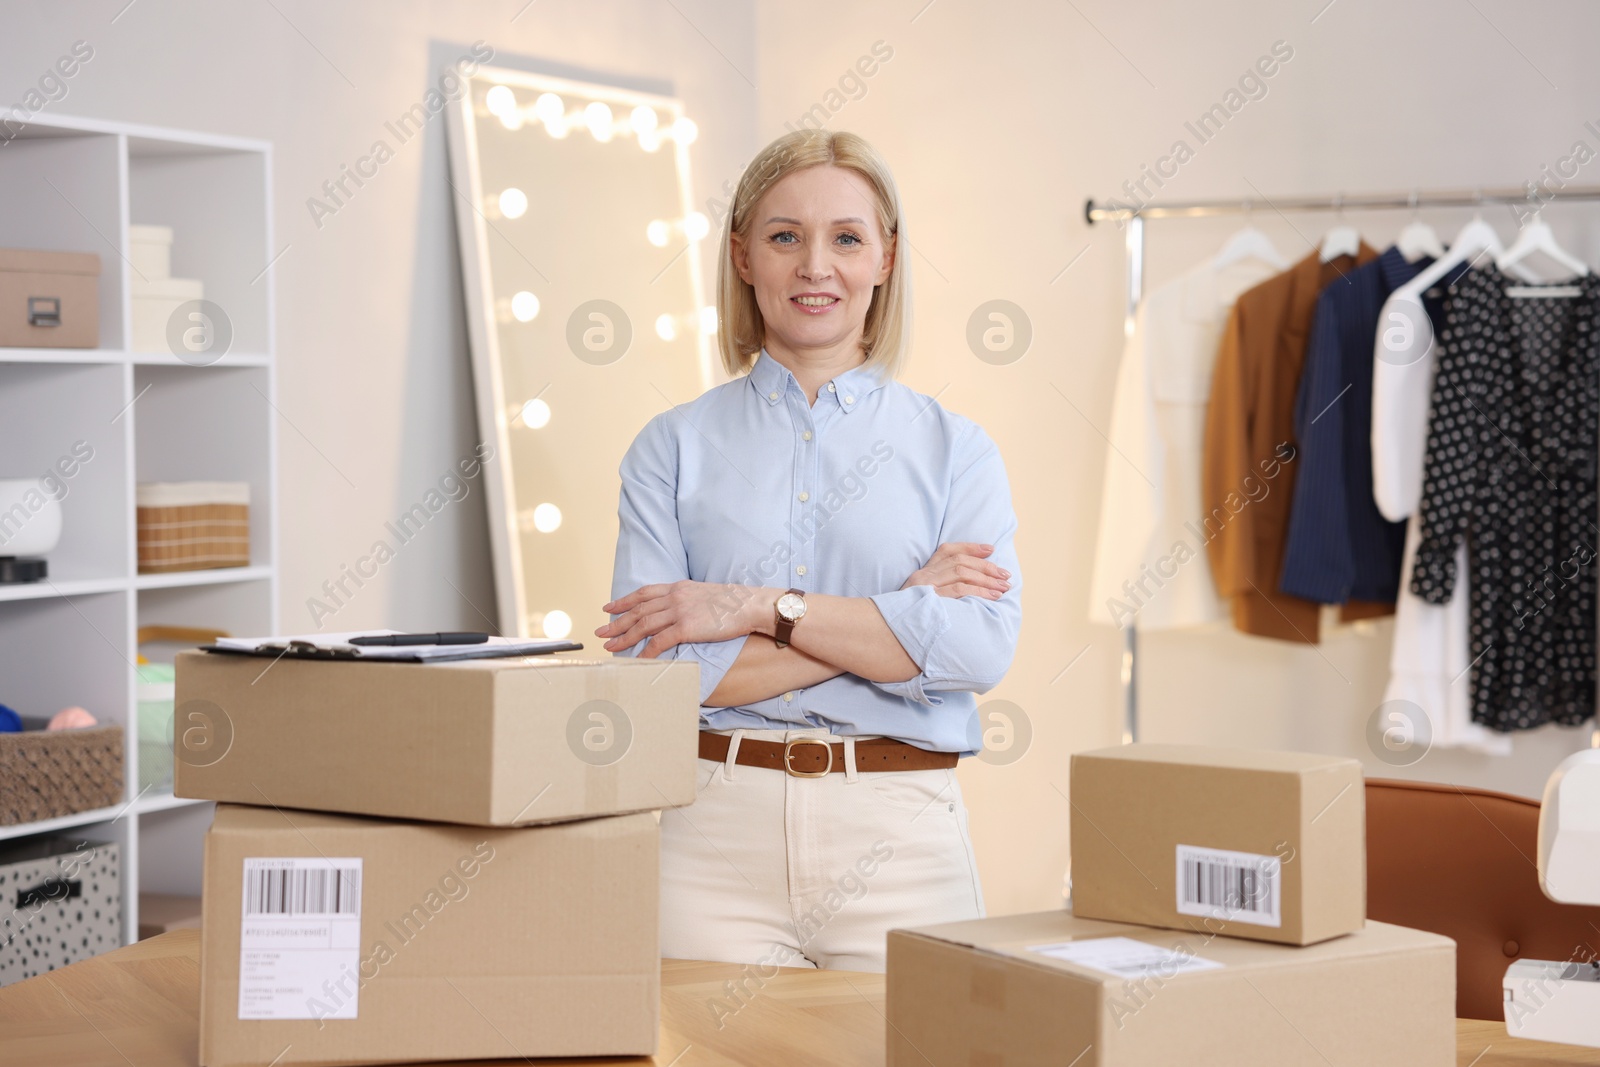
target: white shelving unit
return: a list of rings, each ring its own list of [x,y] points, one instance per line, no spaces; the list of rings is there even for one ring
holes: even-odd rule
[[[137,628],[155,623],[225,629],[240,634],[277,632],[276,446],[272,260],[271,145],[265,142],[86,119],[39,115],[0,150],[0,247],[99,253],[101,260],[99,349],[0,349],[0,478],[38,477],[83,440],[94,454],[66,484],[63,533],[46,582],[0,587],[0,701],[30,716],[81,704],[103,722],[120,722],[125,729],[125,796],[118,806],[0,829],[0,841],[64,831],[121,845],[124,941],[137,938],[139,892],[200,894],[202,840],[212,805],[139,790],[135,660]],[[135,500],[138,481],[243,480],[251,485],[251,562],[248,567],[150,575],[136,573]],[[173,275],[203,280],[206,298],[223,309],[232,325],[229,353],[209,366],[193,366],[169,352],[132,352],[129,223],[171,225]]]

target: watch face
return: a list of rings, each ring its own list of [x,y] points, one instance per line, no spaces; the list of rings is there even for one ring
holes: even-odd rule
[[[790,593],[784,593],[776,603],[776,609],[784,618],[793,621],[803,616],[806,606],[803,597]]]

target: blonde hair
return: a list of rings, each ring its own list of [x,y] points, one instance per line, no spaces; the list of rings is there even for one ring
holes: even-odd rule
[[[747,165],[735,192],[722,236],[717,295],[718,341],[723,366],[731,379],[749,370],[765,342],[765,325],[753,288],[740,277],[731,260],[732,235],[737,234],[748,248],[757,204],[768,191],[785,176],[815,166],[829,165],[851,170],[863,177],[874,189],[879,226],[887,237],[895,238],[895,253],[888,279],[876,288],[865,317],[861,344],[868,361],[885,381],[897,377],[908,351],[911,314],[911,288],[902,212],[896,185],[885,161],[865,139],[850,132],[800,129],[778,137]]]

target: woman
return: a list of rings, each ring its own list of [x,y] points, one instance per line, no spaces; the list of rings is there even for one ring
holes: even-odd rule
[[[695,804],[662,813],[662,947],[666,957],[883,971],[887,929],[982,917],[983,903],[954,764],[982,746],[975,697],[999,683],[1014,656],[1020,619],[1020,575],[1012,540],[1016,524],[1001,456],[982,428],[893,380],[905,357],[911,298],[901,208],[892,176],[875,150],[853,133],[801,130],[775,140],[747,167],[735,194],[721,252],[718,299],[721,358],[733,380],[650,420],[621,461],[620,527],[608,624],[594,631],[613,653],[698,662],[701,682],[700,776]]]

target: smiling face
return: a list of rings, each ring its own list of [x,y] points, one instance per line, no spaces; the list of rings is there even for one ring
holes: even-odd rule
[[[864,324],[876,287],[888,280],[893,263],[894,243],[880,227],[872,185],[856,171],[826,164],[802,169],[779,180],[754,207],[747,239],[731,234],[731,257],[740,277],[753,288],[765,325],[767,351],[784,356],[807,350],[824,357],[845,353],[852,362],[859,357]]]

